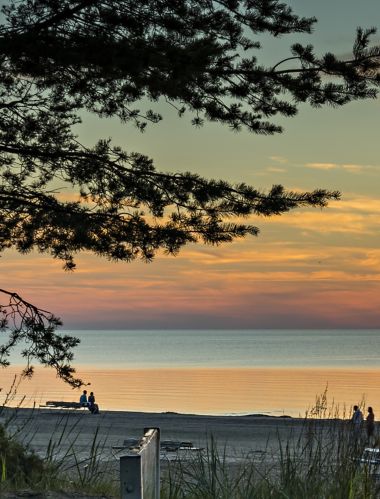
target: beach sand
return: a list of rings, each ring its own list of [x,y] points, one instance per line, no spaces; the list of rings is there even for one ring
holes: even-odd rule
[[[304,428],[304,420],[296,418],[257,415],[241,416],[207,416],[171,413],[155,413],[106,411],[94,416],[86,410],[22,409],[4,409],[0,417],[0,422],[8,421],[9,431],[18,431],[18,438],[36,451],[40,455],[44,457],[49,441],[58,442],[57,451],[62,456],[71,445],[75,445],[75,452],[84,459],[96,435],[97,441],[101,443],[103,460],[118,458],[115,447],[122,447],[125,439],[132,438],[140,438],[144,432],[144,428],[160,428],[162,440],[189,441],[196,447],[206,448],[211,437],[215,439],[218,449],[226,454],[227,459],[232,462],[247,456],[271,452],[276,455],[279,449],[279,441],[284,442],[298,437]]]
[[[280,447],[285,448],[288,443],[296,448],[309,436],[308,430],[328,429],[335,425],[342,425],[350,431],[347,421],[330,419],[308,420],[283,416],[277,417],[256,414],[245,416],[206,416],[186,414],[109,411],[103,411],[98,415],[93,415],[86,409],[73,410],[37,409],[19,409],[3,408],[0,414],[0,423],[6,424],[9,432],[17,432],[17,438],[35,450],[40,457],[45,457],[49,443],[53,442],[54,454],[58,461],[68,453],[73,462],[72,448],[75,449],[75,461],[84,468],[89,461],[90,450],[95,438],[99,445],[97,458],[112,479],[119,481],[119,457],[126,452],[122,449],[124,440],[131,438],[139,439],[144,435],[144,428],[160,428],[161,440],[190,441],[197,447],[206,449],[213,437],[220,454],[232,471],[245,464],[248,458],[258,469],[276,471],[280,461]],[[176,459],[177,453],[163,452],[161,456],[162,477],[170,459]],[[180,455],[182,460],[195,455],[200,451],[194,450]],[[55,497],[61,499],[74,496],[54,495],[45,498]],[[19,495],[5,495],[9,499],[18,499]],[[81,499],[87,499],[86,495],[78,496]]]

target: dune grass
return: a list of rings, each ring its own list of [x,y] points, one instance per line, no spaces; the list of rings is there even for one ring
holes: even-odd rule
[[[306,442],[290,442],[280,448],[280,456],[268,456],[259,463],[249,459],[232,466],[228,463],[225,454],[220,452],[212,439],[205,453],[199,454],[189,461],[184,462],[180,460],[170,463],[168,469],[163,476],[161,499],[289,499],[371,499],[379,497],[379,487],[365,468],[359,468],[355,460],[354,454],[346,448],[347,454],[338,442],[319,441],[321,435],[319,431],[317,436],[305,436]]]
[[[111,463],[106,463],[100,458],[106,445],[106,441],[99,441],[97,431],[89,445],[86,456],[79,456],[75,448],[75,443],[70,444],[63,452],[61,444],[65,440],[76,442],[75,426],[68,425],[66,420],[59,432],[52,435],[47,447],[46,455],[41,457],[35,454],[27,444],[18,442],[17,435],[7,433],[6,428],[0,425],[0,464],[1,468],[0,479],[0,496],[2,491],[18,490],[25,488],[42,493],[48,491],[81,492],[108,497],[118,497],[120,488],[118,478],[115,474],[115,470]]]
[[[353,432],[346,409],[327,403],[327,388],[322,395],[317,396],[315,405],[307,413],[300,433],[291,435],[285,442],[278,436],[278,451],[269,448],[257,459],[247,456],[233,464],[229,463],[225,451],[219,451],[214,439],[210,437],[206,451],[198,454],[191,460],[169,462],[167,470],[162,478],[162,488],[161,499],[372,499],[380,497],[380,485],[368,468],[359,466],[358,459],[366,443],[363,434],[359,439]]]
[[[79,456],[74,443],[79,435],[78,420],[73,424],[68,415],[64,415],[58,420],[49,440],[44,456],[37,455],[32,449],[29,442],[33,439],[28,426],[36,412],[32,412],[30,416],[20,424],[13,424],[16,417],[16,412],[5,411],[6,406],[13,405],[17,410],[24,403],[22,398],[17,404],[13,404],[19,385],[19,378],[15,377],[9,390],[5,393],[3,402],[0,406],[0,415],[4,421],[0,426],[0,497],[2,491],[8,491],[26,489],[41,493],[59,491],[68,493],[73,492],[80,492],[107,497],[118,497],[120,488],[118,478],[111,463],[105,463],[101,458],[103,452],[107,445],[107,441],[98,439],[98,431],[95,432],[90,442],[85,456]],[[21,434],[27,434],[27,439],[21,438]],[[72,443],[67,447],[67,441]]]

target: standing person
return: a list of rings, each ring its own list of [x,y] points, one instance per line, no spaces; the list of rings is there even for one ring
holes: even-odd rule
[[[368,407],[368,414],[366,418],[366,429],[367,433],[368,443],[371,444],[373,440],[375,427],[374,420],[375,420],[375,416],[373,412],[373,408],[372,407]]]
[[[363,415],[361,411],[357,405],[356,404],[353,408],[354,412],[352,418],[353,430],[355,438],[358,439],[360,436],[362,425],[363,419]]]
[[[88,398],[88,407],[92,414],[97,414],[99,413],[99,409],[98,404],[95,403],[95,399],[94,392],[90,392],[90,396]]]
[[[87,394],[87,390],[84,390],[81,396],[80,395],[79,403],[82,405],[80,406],[87,407],[88,405]]]

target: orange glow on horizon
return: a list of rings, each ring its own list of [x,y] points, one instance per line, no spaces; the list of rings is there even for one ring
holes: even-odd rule
[[[218,247],[190,245],[182,249],[178,257],[158,255],[152,265],[137,261],[129,264],[111,262],[90,254],[77,255],[78,268],[72,273],[63,272],[61,263],[46,255],[19,255],[12,251],[5,251],[2,261],[2,287],[19,292],[29,301],[60,316],[67,327],[86,328],[179,328],[183,329],[217,327],[239,328],[294,327],[380,327],[380,275],[379,222],[380,200],[351,195],[347,201],[334,202],[325,210],[302,210],[279,217],[258,220],[264,229],[258,238],[251,238]]]

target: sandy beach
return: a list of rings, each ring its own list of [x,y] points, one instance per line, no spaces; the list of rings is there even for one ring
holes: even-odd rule
[[[97,415],[92,414],[87,410],[24,409],[15,409],[5,408],[0,415],[0,423],[6,424],[8,431],[16,434],[18,439],[27,444],[41,457],[45,456],[50,445],[50,455],[60,466],[60,470],[68,475],[82,473],[91,465],[91,447],[96,441],[96,473],[102,474],[115,483],[119,484],[120,456],[128,452],[123,444],[126,439],[138,439],[144,434],[144,428],[161,428],[161,441],[166,440],[191,442],[196,449],[174,451],[161,448],[161,478],[164,484],[168,478],[169,460],[176,466],[178,457],[183,462],[201,455],[207,458],[207,447],[210,448],[212,437],[218,449],[220,460],[228,469],[228,473],[234,476],[253,465],[259,476],[278,476],[282,468],[281,455],[288,447],[290,454],[308,460],[302,449],[313,449],[316,441],[326,443],[328,451],[333,457],[337,448],[332,443],[345,436],[352,439],[352,427],[347,421],[340,419],[307,419],[284,417],[277,417],[255,414],[244,416],[205,416],[167,412],[163,413],[104,411]],[[73,498],[88,499],[88,495],[58,495],[54,494],[40,497],[59,499]],[[19,495],[4,495],[7,499],[18,499]],[[308,447],[308,442],[315,442]],[[189,469],[192,465],[190,460]]]
[[[304,420],[296,418],[282,417],[270,417],[261,415],[239,416],[206,416],[171,413],[153,413],[110,411],[105,411],[97,415],[90,414],[87,410],[17,409],[4,409],[0,418],[1,423],[7,421],[9,431],[18,431],[18,438],[29,445],[41,456],[45,454],[49,441],[58,442],[57,453],[63,455],[71,445],[75,446],[76,453],[84,459],[96,434],[102,448],[102,459],[107,460],[117,459],[118,454],[114,447],[122,447],[125,439],[142,437],[145,428],[159,427],[161,432],[161,440],[191,441],[194,446],[204,448],[213,436],[220,451],[225,452],[227,459],[232,462],[247,456],[259,456],[265,453],[277,454],[280,441],[286,441],[294,437],[298,437],[304,426]]]

